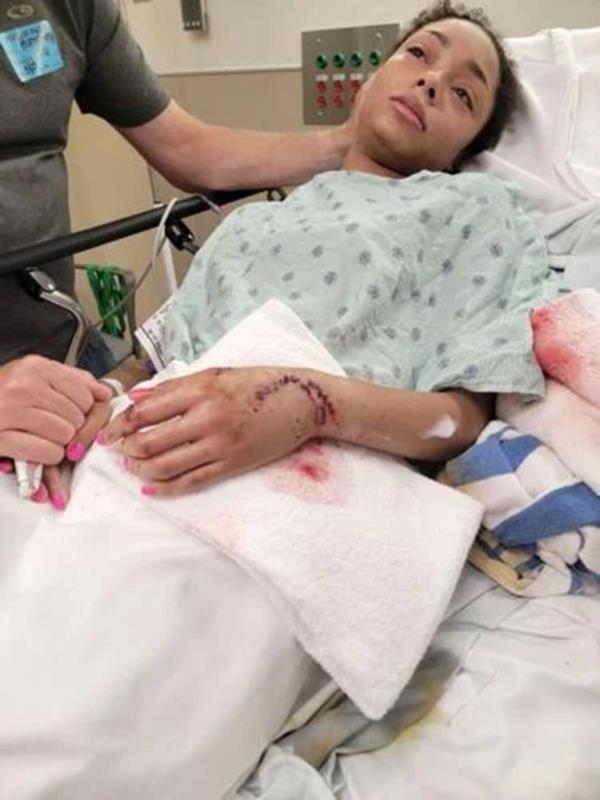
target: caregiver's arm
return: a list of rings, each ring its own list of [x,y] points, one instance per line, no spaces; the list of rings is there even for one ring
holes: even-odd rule
[[[131,128],[118,128],[119,132],[138,150],[145,159],[171,182],[185,191],[198,191],[202,189],[232,189],[248,187],[257,188],[301,183],[321,171],[338,168],[350,145],[350,124],[324,131],[305,133],[274,133],[232,129],[208,124],[194,117],[172,100],[165,110],[153,120],[143,125]]]

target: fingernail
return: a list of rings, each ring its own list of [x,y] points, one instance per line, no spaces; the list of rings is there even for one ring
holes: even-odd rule
[[[83,444],[79,442],[71,444],[67,447],[66,452],[66,456],[69,461],[76,463],[80,461],[83,457],[85,453],[85,448]]]
[[[6,461],[0,461],[0,473],[3,474],[8,474],[8,473],[12,472],[12,466],[10,462]]]
[[[32,502],[39,503],[45,503],[48,499],[48,493],[46,487],[42,485],[38,489],[30,498]]]
[[[135,403],[139,402],[151,395],[154,389],[134,389],[128,392],[128,397]]]
[[[146,496],[150,497],[155,495],[156,493],[156,488],[151,485],[147,484],[143,486],[141,491],[144,496]]]
[[[95,439],[95,443],[102,446],[106,445],[108,440],[106,435],[104,431],[100,431],[102,432],[99,432]]]
[[[61,511],[65,510],[66,506],[66,497],[62,493],[59,493],[51,495],[51,503],[55,509]]]

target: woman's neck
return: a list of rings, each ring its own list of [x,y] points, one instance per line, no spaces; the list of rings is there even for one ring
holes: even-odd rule
[[[405,176],[379,163],[353,145],[352,144],[341,164],[341,168],[345,170],[363,172],[385,177],[396,178],[401,178]]]

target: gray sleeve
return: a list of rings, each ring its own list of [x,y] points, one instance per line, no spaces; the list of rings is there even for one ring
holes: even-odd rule
[[[74,4],[79,7],[85,40],[86,71],[85,76],[76,93],[76,101],[83,113],[92,113],[101,117],[111,124],[122,127],[136,127],[152,120],[165,109],[169,101],[169,97],[148,65],[140,48],[130,34],[114,0],[81,0]]]

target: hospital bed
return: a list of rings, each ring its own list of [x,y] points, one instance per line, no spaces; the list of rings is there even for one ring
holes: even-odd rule
[[[242,200],[257,192],[247,191],[213,192],[210,198],[204,195],[186,198],[175,202],[166,207],[159,204],[152,209],[82,231],[65,235],[50,241],[38,243],[0,256],[0,275],[17,272],[26,291],[37,300],[59,306],[68,312],[71,317],[73,332],[64,360],[68,364],[75,364],[82,352],[92,325],[86,312],[77,300],[65,294],[43,270],[44,265],[58,259],[72,256],[101,245],[117,241],[154,228],[161,223],[164,230],[164,244],[169,243],[179,249],[194,253],[197,247],[192,233],[183,222],[187,217]],[[131,271],[118,270],[125,289],[124,298],[112,304],[108,317],[125,310],[128,316],[129,332],[132,337],[135,330],[135,295],[146,275],[135,284]],[[167,282],[172,291],[176,288],[172,266],[166,262]],[[284,197],[282,190],[267,190],[267,198]],[[148,267],[153,268],[157,264],[151,263]],[[135,341],[132,349],[136,352]]]
[[[0,797],[22,800],[53,795],[62,799],[114,797],[217,800],[260,797],[258,782],[241,787],[269,743],[298,735],[337,699],[336,687],[295,642],[261,592],[237,566],[207,546],[172,541],[159,521],[123,536],[118,526],[118,510],[103,501],[107,486],[91,487],[86,528],[73,516],[58,534],[45,536],[43,509],[17,500],[10,478],[0,476],[0,610],[1,673],[9,687],[21,686],[18,696],[2,694],[0,737]],[[289,800],[488,800],[597,800],[600,796],[600,597],[590,594],[530,600],[512,596],[467,565],[423,666],[405,692],[406,711],[393,734],[366,730],[364,740],[339,742],[326,726],[320,732],[322,757],[306,753],[298,783],[284,787]],[[43,605],[35,597],[10,594],[15,576],[43,587]],[[20,642],[18,663],[11,664],[11,636],[29,630],[27,646]],[[212,633],[210,653],[190,634],[201,626]],[[77,603],[67,630],[61,629],[61,613]],[[277,753],[271,747],[263,766]]]

